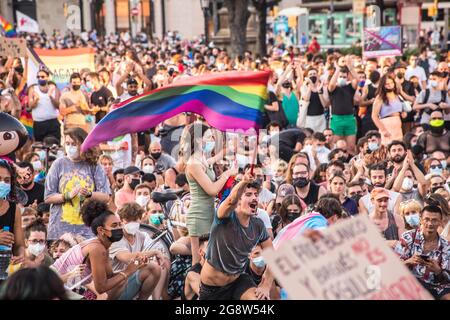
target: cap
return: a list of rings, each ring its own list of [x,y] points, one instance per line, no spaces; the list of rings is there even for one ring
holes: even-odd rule
[[[394,70],[397,69],[402,69],[400,68],[407,69],[408,65],[405,63],[400,61],[394,64]]]
[[[290,184],[285,183],[285,184],[280,185],[280,186],[277,191],[276,201],[274,202],[278,203],[281,203],[284,199],[286,196],[290,195],[295,194],[295,188]]]
[[[371,193],[371,198],[374,198],[372,199],[377,200],[383,198],[390,198],[390,196],[388,190],[384,188],[378,187],[376,188],[374,188]]]
[[[141,171],[138,167],[134,166],[130,166],[124,169],[124,175],[134,174],[139,173],[141,173]]]

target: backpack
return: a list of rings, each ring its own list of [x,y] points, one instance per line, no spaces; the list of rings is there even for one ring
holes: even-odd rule
[[[430,94],[430,89],[427,88],[425,92],[425,96],[423,101],[422,104],[424,104],[428,103],[429,98]],[[441,93],[441,101],[439,102],[445,102],[446,100],[447,92],[444,90],[442,90]],[[424,108],[424,112],[428,114],[431,114],[432,110],[430,108],[426,108],[425,110]]]

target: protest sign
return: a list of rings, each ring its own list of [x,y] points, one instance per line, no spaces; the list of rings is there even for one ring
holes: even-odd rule
[[[365,58],[369,58],[387,56],[397,56],[402,55],[402,35],[400,26],[388,26],[390,27],[367,28],[364,29],[364,37],[363,54]]]
[[[1,37],[0,40],[0,56],[7,57],[7,56],[11,56],[15,58],[24,57],[27,55],[27,49],[26,40],[22,38],[9,38]]]
[[[0,37],[0,57],[5,57],[9,56],[9,50],[7,44],[7,38],[3,37]]]
[[[288,293],[289,299],[331,300],[427,300],[432,298],[386,243],[379,231],[365,214],[357,217],[340,222],[323,231],[323,238],[316,242],[301,236],[292,241],[286,242],[277,251],[270,249],[264,250],[263,255],[276,279]]]
[[[95,71],[95,63],[94,56],[95,50],[90,48],[66,49],[55,50],[39,49],[34,49],[36,61],[40,61],[47,66],[51,73],[51,78],[57,85],[61,89],[67,85],[71,74],[77,72],[81,72],[81,70],[86,68]],[[28,76],[34,78],[35,80],[36,74]]]

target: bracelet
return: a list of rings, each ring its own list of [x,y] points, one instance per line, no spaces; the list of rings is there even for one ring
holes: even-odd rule
[[[122,272],[117,273],[123,276],[124,278],[125,281],[126,279],[127,281],[128,277],[125,272],[121,271]]]

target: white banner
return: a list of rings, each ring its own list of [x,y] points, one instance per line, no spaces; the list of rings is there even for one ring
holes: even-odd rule
[[[300,300],[304,299],[309,300],[428,300],[433,298],[420,284],[415,277],[388,246],[378,230],[365,214],[340,222],[323,231],[323,238],[315,243],[303,236],[290,242],[285,242],[277,251],[269,249],[263,251],[263,255],[276,279],[287,292],[290,299]]]

